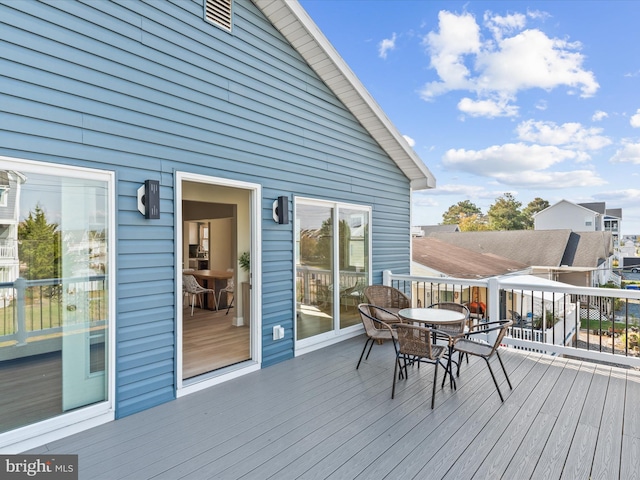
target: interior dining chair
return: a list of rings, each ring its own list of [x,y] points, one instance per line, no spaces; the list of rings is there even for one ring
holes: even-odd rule
[[[193,275],[183,274],[183,290],[191,298],[191,316],[193,316],[196,299],[198,298],[201,308],[204,308],[204,294],[209,293],[213,296],[217,311],[218,305],[217,299],[215,296],[215,290],[207,288],[201,286]]]
[[[495,355],[498,359],[510,389],[513,389],[508,375],[498,351],[501,343],[508,330],[513,324],[513,320],[499,320],[499,321],[480,323],[471,327],[471,328],[465,335],[454,340],[453,347],[454,351],[483,358],[488,368],[501,400],[505,402],[496,378],[490,364],[490,359]]]
[[[408,379],[408,365],[422,362],[434,364],[434,372],[432,392],[431,407],[433,410],[434,404],[438,370],[438,365],[442,365],[445,369],[445,379],[448,372],[450,375],[450,364],[443,364],[443,359],[447,351],[448,347],[443,345],[438,345],[433,342],[434,335],[437,335],[437,330],[427,327],[410,324],[400,323],[394,326],[397,333],[397,358],[394,369],[394,374],[392,392],[392,400],[395,395],[396,377],[398,374],[398,367],[404,370],[404,377]]]
[[[216,306],[216,311],[218,308],[218,304],[219,306],[222,294],[232,294],[231,300],[228,305],[225,315],[229,313],[229,311],[233,304],[235,297],[235,287],[234,278],[232,277],[227,279],[227,283],[225,287],[219,290],[218,295]],[[228,269],[227,272],[233,272],[233,269]]]

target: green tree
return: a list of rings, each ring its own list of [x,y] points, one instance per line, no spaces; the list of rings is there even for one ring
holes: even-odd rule
[[[486,216],[475,214],[467,216],[463,217],[458,225],[461,231],[485,231],[490,230]]]
[[[465,200],[459,202],[456,204],[449,207],[447,211],[443,215],[443,225],[453,225],[460,224],[465,217],[469,217],[475,215],[479,218],[482,217],[482,213],[479,207],[478,207],[469,200]]]
[[[496,199],[495,203],[491,205],[488,211],[488,218],[489,216],[491,230],[521,230],[526,228],[526,217],[521,209],[522,203],[516,200],[512,194],[508,192]]]
[[[550,205],[548,201],[543,199],[539,197],[535,197],[523,210],[523,214],[525,215],[526,227],[528,229],[533,229],[534,225],[533,215],[549,207]]]
[[[35,279],[56,278],[60,277],[61,238],[57,223],[49,223],[46,218],[46,214],[38,204],[35,209],[18,227],[19,255],[25,278],[31,280]]]

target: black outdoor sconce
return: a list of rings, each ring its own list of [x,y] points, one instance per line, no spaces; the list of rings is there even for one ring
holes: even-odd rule
[[[276,223],[281,224],[289,224],[288,196],[280,196],[273,202],[273,218]]]
[[[160,215],[159,204],[160,204],[159,187],[159,181],[155,180],[145,180],[144,185],[139,188],[137,192],[138,202],[138,210],[144,215],[146,219],[159,219]]]

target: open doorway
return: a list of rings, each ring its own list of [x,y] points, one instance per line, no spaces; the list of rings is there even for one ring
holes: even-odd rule
[[[249,258],[252,250],[252,214],[255,193],[254,189],[215,183],[215,179],[205,177],[201,180],[185,178],[179,180],[181,188],[179,237],[181,241],[180,263],[182,271],[182,299],[179,317],[181,378],[183,384],[197,382],[255,360],[254,331],[251,318],[250,285],[251,273],[250,262],[240,261]]]

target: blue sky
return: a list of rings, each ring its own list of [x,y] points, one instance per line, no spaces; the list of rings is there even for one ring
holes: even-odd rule
[[[608,208],[623,208],[622,234],[640,234],[640,1],[516,1],[300,0],[301,4],[436,177],[437,189],[414,192],[413,225],[438,224],[448,207],[462,200],[471,200],[485,213],[496,198],[509,191],[525,206],[537,196],[554,203],[563,199],[577,203],[605,201]]]

